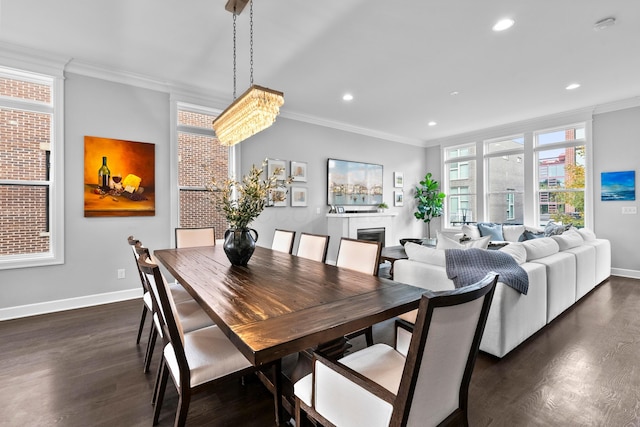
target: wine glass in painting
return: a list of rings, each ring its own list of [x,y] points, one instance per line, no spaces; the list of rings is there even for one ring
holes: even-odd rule
[[[122,188],[121,181],[122,181],[122,177],[121,173],[114,173],[111,178],[114,184],[113,187],[114,189],[118,190]]]

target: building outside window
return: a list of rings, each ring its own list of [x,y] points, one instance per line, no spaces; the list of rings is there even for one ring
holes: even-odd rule
[[[445,206],[445,215],[447,219],[447,224],[451,226],[458,226],[464,223],[473,221],[476,214],[476,176],[475,144],[466,144],[461,146],[449,147],[445,148],[445,189],[444,191],[447,196]]]
[[[214,113],[206,109],[191,105],[179,103],[178,108],[177,138],[178,142],[178,178],[179,204],[178,227],[214,227],[216,231],[216,237],[221,238],[223,233],[228,227],[224,213],[216,209],[208,190],[211,186],[214,179],[218,182],[224,181],[229,175],[229,148],[220,144],[215,136],[211,123],[215,117]]]
[[[501,223],[509,222],[522,224],[524,220],[524,135],[514,136],[485,141],[486,199],[486,210],[485,221]]]
[[[584,226],[585,204],[585,178],[586,158],[585,131],[584,124],[572,126],[537,132],[534,137],[537,168],[537,212],[539,225],[544,225],[551,221],[567,224],[573,224],[578,227]]]
[[[57,141],[55,129],[62,126],[62,110],[60,102],[57,98],[62,96],[62,78],[0,67],[0,205],[2,209],[0,215],[0,268],[8,268],[63,263],[63,209],[62,190],[56,190],[56,180],[60,177],[63,154],[61,141]]]

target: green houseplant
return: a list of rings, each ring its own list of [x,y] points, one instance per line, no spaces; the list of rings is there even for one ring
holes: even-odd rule
[[[415,198],[417,201],[417,212],[414,212],[414,216],[418,219],[426,223],[428,228],[428,238],[431,238],[430,223],[433,218],[440,217],[443,213],[444,199],[446,195],[440,191],[438,181],[434,180],[431,173],[427,173],[425,177],[415,189]]]

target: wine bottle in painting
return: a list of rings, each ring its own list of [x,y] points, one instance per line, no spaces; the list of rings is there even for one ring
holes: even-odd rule
[[[98,184],[103,190],[108,191],[110,182],[110,171],[107,165],[107,158],[106,156],[102,158],[103,163],[98,172]]]

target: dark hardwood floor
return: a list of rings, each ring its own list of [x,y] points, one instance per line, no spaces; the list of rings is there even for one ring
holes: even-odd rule
[[[470,426],[623,426],[640,425],[640,280],[612,277],[529,340],[501,360],[483,353],[479,355],[470,388]],[[152,413],[150,401],[159,351],[155,354],[151,374],[142,374],[142,363],[149,324],[145,329],[144,341],[136,347],[135,340],[142,302],[136,300],[22,319],[0,322],[0,426],[150,426]],[[187,422],[191,426],[273,426],[272,397],[255,377],[250,376],[243,387],[238,380],[225,382],[216,392],[197,395],[191,405]],[[174,388],[170,383],[159,425],[172,426],[178,399]],[[375,327],[374,334],[377,341],[391,342],[393,333],[390,321]]]

